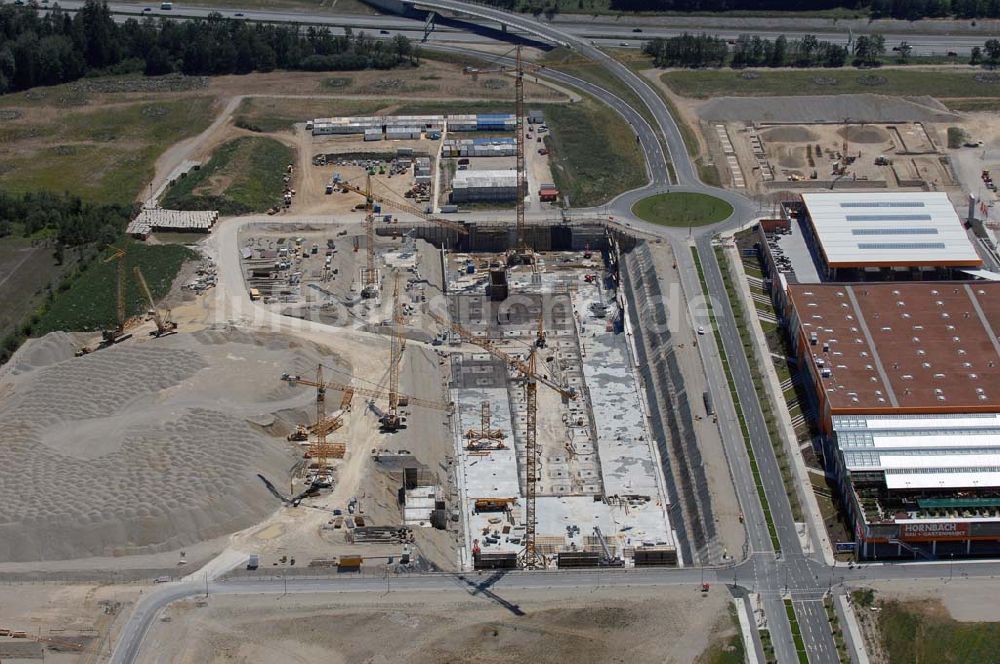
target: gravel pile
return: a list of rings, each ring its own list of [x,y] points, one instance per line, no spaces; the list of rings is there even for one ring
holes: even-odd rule
[[[282,439],[266,435],[258,424],[272,420],[276,411],[307,407],[315,397],[308,388],[291,388],[278,379],[283,370],[309,375],[318,361],[334,362],[315,348],[230,332],[177,335],[142,343],[127,343],[74,359],[66,335],[50,335],[24,347],[11,362],[15,368],[0,380],[0,387],[14,390],[0,405],[0,529],[0,561],[29,561],[159,552],[171,550],[248,527],[279,507],[255,475],[259,472],[282,482],[299,454]]]

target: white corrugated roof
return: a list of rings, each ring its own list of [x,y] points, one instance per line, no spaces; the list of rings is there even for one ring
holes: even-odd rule
[[[456,172],[453,182],[453,188],[474,187],[516,187],[517,183],[517,175],[515,170],[465,170]]]
[[[1000,427],[1000,414],[956,414],[952,415],[929,416],[915,415],[887,416],[883,415],[869,416],[834,416],[834,428],[839,428],[838,423],[845,420],[859,420],[864,423],[863,430],[906,430],[959,429],[996,428]]]
[[[801,195],[823,251],[830,265],[919,265],[937,264],[976,267],[982,263],[946,194],[939,192],[880,192],[874,193],[852,192],[848,193],[806,193]]]
[[[939,448],[944,448],[948,449],[1000,447],[1000,435],[990,434],[973,434],[957,436],[952,434],[941,434],[943,435],[872,436],[875,448],[881,450],[904,449]]]
[[[951,454],[944,452],[937,454],[923,454],[913,455],[882,452],[881,457],[881,466],[887,470],[935,470],[987,468],[1000,467],[1000,451],[992,454]]]

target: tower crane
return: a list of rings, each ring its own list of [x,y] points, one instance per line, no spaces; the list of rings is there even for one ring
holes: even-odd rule
[[[300,384],[317,387],[317,398],[318,400],[321,385],[324,396],[327,389],[343,391],[340,410],[327,417],[322,416],[318,418],[317,424],[313,425],[312,430],[321,430],[334,420],[342,420],[343,415],[350,411],[350,402],[355,394],[373,398],[389,398],[389,391],[384,389],[367,388],[359,386],[349,385],[331,381],[322,382],[322,374],[318,371],[317,376],[320,380],[309,380],[293,374],[282,374],[281,379],[292,385]],[[415,406],[447,412],[453,412],[453,404],[440,402],[421,398],[397,392],[396,400],[398,409],[409,406]]]
[[[472,450],[506,449],[503,442],[504,434],[503,429],[491,429],[491,406],[489,401],[481,401],[480,425],[479,429],[471,428],[465,432],[465,437],[469,440],[465,449]]]
[[[521,45],[515,47],[515,117],[516,151],[516,248],[508,254],[508,262],[512,264],[534,263],[533,249],[528,244],[525,223],[525,208],[524,199],[527,189],[525,166],[524,123],[524,99],[523,78],[525,67],[521,55]],[[480,73],[506,72],[508,67],[502,66],[492,69],[483,69],[472,67],[465,67],[462,73],[470,75],[475,81]],[[531,70],[537,71],[542,66],[530,65]]]
[[[148,302],[156,327],[156,331],[152,333],[157,337],[168,335],[176,332],[177,324],[170,319],[170,313],[168,309],[166,316],[161,316],[147,283],[139,266],[133,268],[134,275],[141,288],[142,291]]]
[[[399,414],[399,372],[405,341],[401,334],[401,326],[403,322],[403,315],[400,303],[399,288],[399,272],[395,272],[394,282],[392,324],[390,350],[389,377],[388,409],[382,420],[382,428],[388,432],[394,432],[400,429],[402,425],[402,419]]]
[[[463,235],[468,235],[468,230],[464,225],[449,220],[436,217],[406,203],[396,201],[371,191],[370,176],[366,190],[342,181],[338,186],[345,190],[364,196],[372,201],[412,215]]]
[[[491,340],[478,337],[457,323],[450,322],[434,312],[430,312],[431,317],[441,324],[450,328],[464,340],[485,350],[495,357],[505,362],[525,379],[526,422],[525,445],[525,548],[523,564],[528,569],[533,569],[543,565],[543,560],[536,547],[536,484],[538,480],[537,414],[537,384],[541,383],[560,394],[564,398],[572,400],[577,397],[575,388],[563,386],[537,371],[536,354],[539,347],[537,343],[531,348],[526,362],[498,348]]]
[[[308,439],[308,433],[314,433],[315,441],[309,445],[307,456],[314,461],[320,473],[325,469],[329,458],[341,458],[344,453],[344,444],[327,444],[326,436],[343,426],[343,415],[346,411],[343,407],[344,398],[341,409],[329,416],[326,415],[325,398],[328,385],[324,380],[322,365],[317,365],[316,380],[309,380],[286,374],[281,377],[291,384],[302,384],[316,387],[316,421],[310,428],[299,427],[289,436],[289,440],[303,441]],[[345,397],[349,403],[349,399],[345,390]]]
[[[365,226],[367,250],[367,258],[366,267],[362,276],[362,297],[373,298],[378,295],[378,279],[375,264],[375,238],[374,201],[405,212],[462,234],[468,234],[467,230],[463,225],[447,220],[436,218],[404,203],[397,202],[372,192],[372,177],[369,173],[366,177],[365,189],[341,181],[338,185],[341,189],[355,193],[365,197]]]

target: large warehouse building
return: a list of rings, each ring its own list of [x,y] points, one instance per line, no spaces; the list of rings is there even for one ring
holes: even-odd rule
[[[820,428],[825,435],[827,468],[834,470],[858,539],[859,554],[865,558],[906,556],[995,555],[1000,547],[1000,282],[932,282],[922,283],[788,284],[785,315],[802,372],[815,398]]]
[[[806,193],[802,198],[813,240],[828,280],[845,280],[865,271],[902,270],[933,271],[980,267],[983,263],[970,241],[967,233],[947,195],[941,192],[905,193]]]
[[[457,203],[491,201],[515,201],[517,194],[517,173],[513,170],[463,170],[457,172],[452,183],[451,203]]]
[[[777,234],[763,229],[762,247],[766,262],[774,272],[793,272],[797,282],[916,280],[968,278],[964,271],[981,268],[982,261],[947,195],[939,192],[850,192],[846,193],[806,193],[801,195],[801,202],[791,202],[784,207],[788,223]]]

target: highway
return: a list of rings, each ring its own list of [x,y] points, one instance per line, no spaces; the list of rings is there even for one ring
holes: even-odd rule
[[[692,25],[660,25],[646,17],[623,16],[619,21],[609,16],[593,17],[581,15],[565,14],[556,16],[552,21],[540,21],[562,32],[601,46],[640,48],[643,41],[657,37],[671,37],[686,33],[707,33],[728,40],[734,40],[746,32],[772,41],[782,34],[791,41],[810,33],[822,41],[846,44],[851,36],[882,29],[877,26],[857,26],[851,30],[834,26],[797,26],[795,19],[789,19],[790,26],[784,30],[723,24],[706,28]],[[110,2],[109,6],[113,12],[126,15],[204,18],[213,13],[262,22],[298,23],[326,26],[337,32],[346,27],[379,33],[385,30],[389,36],[401,34],[416,40],[424,39],[424,20],[398,16],[382,15],[336,15],[318,8],[314,11],[240,9],[233,6],[186,5],[183,1],[174,3],[172,10],[161,10],[159,1],[145,3]],[[911,46],[913,55],[944,55],[950,51],[967,56],[973,46],[982,46],[989,35],[962,31],[922,34],[899,22],[891,24],[882,33],[889,48],[904,40]],[[490,37],[452,26],[437,25],[428,38],[433,41],[481,43],[490,41]],[[62,0],[58,6],[73,12],[83,6],[83,0]],[[515,29],[518,34],[533,34],[529,31]]]

